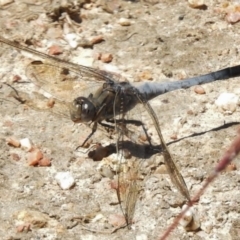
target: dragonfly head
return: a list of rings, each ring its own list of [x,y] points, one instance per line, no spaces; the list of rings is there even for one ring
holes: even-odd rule
[[[71,120],[76,123],[92,121],[96,113],[96,109],[92,102],[87,99],[88,98],[83,97],[79,97],[75,99],[74,100],[70,106],[70,112]]]

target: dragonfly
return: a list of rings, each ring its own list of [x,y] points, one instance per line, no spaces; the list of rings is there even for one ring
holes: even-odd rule
[[[134,142],[138,143],[140,141],[135,129],[140,127],[143,131],[150,146],[154,148],[151,137],[148,135],[146,126],[153,125],[155,143],[162,145],[157,151],[162,153],[167,171],[173,183],[185,198],[190,202],[190,195],[186,184],[183,177],[175,163],[161,132],[160,123],[157,114],[151,106],[150,101],[163,94],[179,89],[185,89],[197,85],[240,76],[240,65],[192,78],[171,82],[146,82],[138,86],[132,84],[124,78],[119,75],[114,73],[72,63],[38,51],[20,44],[16,42],[0,37],[0,42],[14,48],[28,52],[41,58],[41,61],[34,61],[29,64],[26,69],[27,75],[36,86],[48,93],[54,96],[54,106],[48,109],[58,115],[69,118],[76,123],[92,123],[92,131],[82,144],[82,146],[92,137],[99,127],[114,129],[116,133],[116,150],[118,158],[118,168],[116,171],[118,174],[118,182],[116,187],[118,200],[125,218],[125,226],[130,225],[133,221],[133,217],[137,199],[140,191],[139,182],[141,179],[138,172],[144,162],[144,155],[141,159],[137,159],[128,169],[124,169],[125,161],[123,153],[124,147],[124,140],[129,139]],[[141,117],[141,112],[145,112],[148,118]],[[27,103],[32,107],[36,106],[27,100]]]

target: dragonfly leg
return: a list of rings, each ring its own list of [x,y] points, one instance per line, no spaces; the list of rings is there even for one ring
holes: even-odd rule
[[[97,129],[97,122],[94,122],[92,129],[92,131],[80,146],[77,147],[76,150],[80,147],[83,147],[87,141],[91,138],[96,131]]]
[[[116,128],[114,127],[116,126],[105,123],[100,122],[98,123],[106,129],[106,131],[109,131],[109,129],[113,130]]]
[[[129,130],[126,126],[127,124],[131,124],[136,126],[140,126],[142,127],[145,134],[147,138],[147,140],[150,146],[152,146],[151,140],[149,134],[148,136],[147,130],[142,122],[138,120],[131,120],[127,119],[121,120],[120,119],[118,120],[106,119],[107,122],[114,123],[116,122],[118,126],[118,124],[124,124],[125,126],[124,134],[130,139],[134,142],[135,142],[134,138],[135,132]]]

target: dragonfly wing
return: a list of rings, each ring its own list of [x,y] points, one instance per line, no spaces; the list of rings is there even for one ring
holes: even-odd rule
[[[119,169],[118,176],[118,180],[117,195],[119,203],[120,203],[121,209],[124,215],[126,225],[130,225],[133,223],[133,219],[135,211],[136,204],[141,190],[140,178],[139,173],[139,168],[140,160],[138,159],[131,159],[128,163],[124,162],[123,161],[119,155],[119,163],[118,167]]]
[[[117,101],[122,107],[122,112],[115,116],[115,127],[117,132],[116,147],[118,159],[117,194],[118,200],[125,218],[126,225],[132,225],[135,211],[135,208],[142,188],[142,184],[141,167],[144,159],[145,151],[143,146],[138,144],[138,137],[133,133],[139,132],[139,126],[137,123],[139,122],[139,118],[136,120],[131,118],[131,112],[127,111],[128,107],[127,104],[123,104],[126,97],[124,90],[118,97],[124,101],[121,103]],[[136,96],[132,95],[132,102],[137,102]],[[139,155],[137,157],[133,156],[137,151]],[[115,108],[119,108],[116,105]]]
[[[9,97],[11,97],[15,99],[19,102],[24,104],[37,111],[47,111],[64,118],[70,118],[69,109],[68,105],[66,103],[53,98],[47,98],[43,95],[37,92],[29,93],[28,93],[21,91],[12,91],[9,95]]]
[[[157,116],[147,101],[136,94],[131,96],[140,103],[130,111],[126,113],[115,116],[116,128],[118,132],[117,147],[119,165],[118,182],[118,198],[126,220],[126,224],[131,224],[133,220],[134,211],[143,183],[143,178],[151,172],[150,168],[146,169],[148,158],[148,146],[156,153],[162,153],[167,170],[173,183],[184,197],[189,200],[190,198],[189,192],[184,180],[163,138]],[[129,147],[131,144],[123,144],[129,140],[130,140],[132,144],[130,150],[135,157],[135,158],[127,160],[122,156],[122,151]],[[121,99],[125,97],[123,92]]]
[[[0,42],[1,42],[12,47],[32,54],[39,57],[44,60],[46,60],[49,64],[58,68],[71,70],[69,71],[73,72],[77,73],[76,74],[81,76],[81,78],[87,78],[84,80],[90,81],[94,81],[101,82],[112,81],[112,79],[116,78],[115,80],[116,82],[119,77],[120,79],[120,76],[114,73],[112,73],[96,69],[89,67],[84,66],[69,62],[60,58],[55,57],[51,55],[46,54],[20,44],[17,42],[12,41],[4,38],[0,36]]]
[[[172,156],[167,146],[163,137],[158,119],[150,104],[148,102],[143,104],[146,110],[150,116],[160,141],[164,159],[165,164],[168,172],[173,183],[178,189],[183,196],[187,199],[190,200],[190,195],[186,184],[183,177],[180,172],[174,161]]]
[[[37,87],[42,89],[46,92],[52,95],[62,101],[71,102],[82,93],[87,86],[84,86],[84,81],[79,82],[79,76],[65,68],[58,67],[54,65],[40,61],[34,61],[27,66],[26,73],[28,77]]]

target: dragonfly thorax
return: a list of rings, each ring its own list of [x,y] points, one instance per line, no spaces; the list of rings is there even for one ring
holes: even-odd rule
[[[70,106],[69,111],[70,109],[70,116],[72,121],[77,123],[82,122],[88,122],[93,120],[96,113],[96,109],[93,103],[86,98],[84,97],[79,97],[75,99],[74,100]]]

